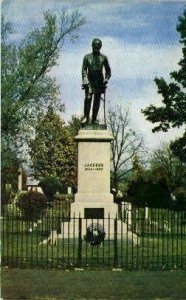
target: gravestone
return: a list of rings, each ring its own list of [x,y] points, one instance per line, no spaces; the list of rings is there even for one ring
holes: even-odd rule
[[[23,177],[22,179],[23,175],[23,171],[21,167],[19,167],[18,172],[18,191],[22,191],[22,186],[23,184],[22,185]]]

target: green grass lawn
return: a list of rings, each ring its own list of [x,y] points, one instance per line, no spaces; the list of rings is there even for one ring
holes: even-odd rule
[[[63,299],[110,299],[114,300],[121,299],[148,299],[146,300],[155,299],[173,299],[182,300],[186,299],[186,271],[166,271],[146,272],[114,271],[60,271],[48,270],[10,269],[2,269],[2,296],[4,300],[25,299],[33,300],[46,299],[50,300]]]

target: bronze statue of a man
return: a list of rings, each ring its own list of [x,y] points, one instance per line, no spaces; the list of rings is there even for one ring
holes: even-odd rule
[[[92,53],[85,55],[83,60],[82,71],[82,79],[83,83],[81,88],[85,90],[84,113],[84,119],[86,119],[86,123],[90,123],[90,113],[92,98],[94,94],[94,99],[92,113],[92,123],[95,123],[96,121],[100,105],[101,94],[105,92],[105,89],[109,79],[111,76],[111,71],[108,60],[106,56],[100,53],[100,50],[102,46],[102,41],[96,38],[92,42]],[[105,69],[105,74],[103,74],[103,69]]]

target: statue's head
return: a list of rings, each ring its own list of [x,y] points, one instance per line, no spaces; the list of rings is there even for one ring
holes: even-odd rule
[[[96,40],[95,38],[92,42],[92,48],[94,53],[99,53],[100,50],[102,46],[102,41],[101,40],[96,38]]]

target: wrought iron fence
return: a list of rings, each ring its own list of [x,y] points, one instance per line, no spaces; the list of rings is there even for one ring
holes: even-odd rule
[[[36,220],[31,217],[26,219],[20,209],[14,204],[2,205],[1,228],[2,245],[1,249],[3,266],[30,267],[57,268],[61,269],[80,268],[120,268],[126,270],[139,270],[146,269],[150,270],[163,269],[186,269],[186,212],[182,211],[173,211],[165,209],[139,208],[132,208],[130,204],[119,205],[119,214],[114,219],[109,216],[103,219],[90,219],[70,217],[70,204],[58,203],[54,203],[46,208]]]

